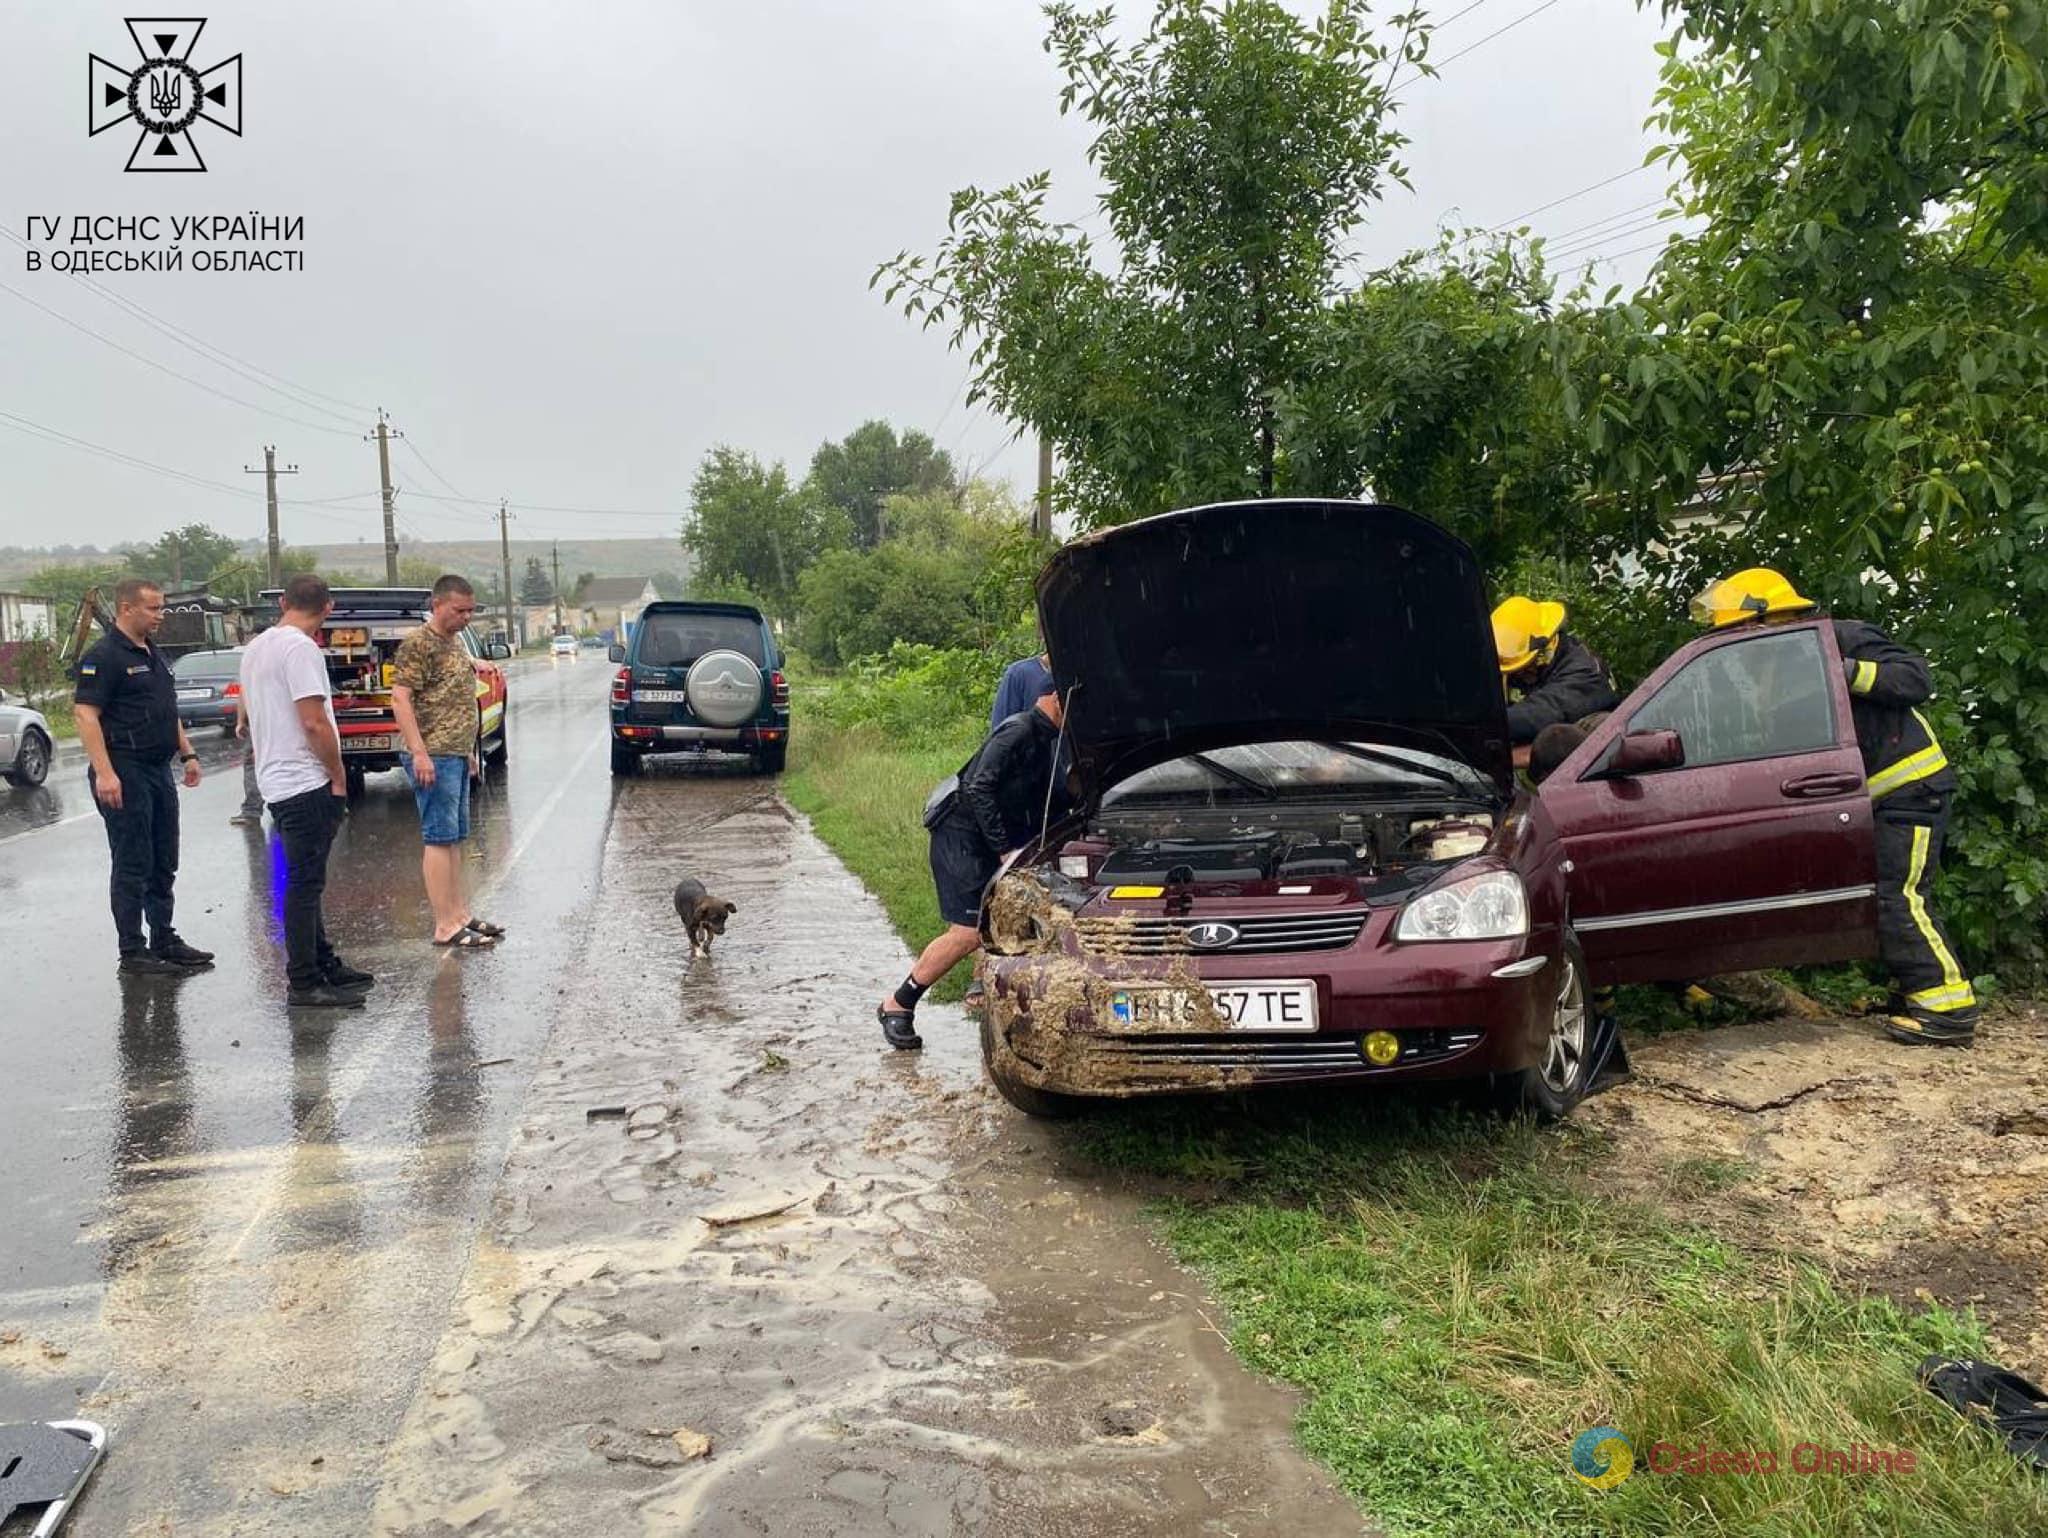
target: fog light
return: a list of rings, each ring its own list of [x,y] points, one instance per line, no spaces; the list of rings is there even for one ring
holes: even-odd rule
[[[1400,1056],[1400,1041],[1393,1033],[1381,1030],[1369,1033],[1362,1039],[1362,1050],[1367,1059],[1376,1066],[1389,1066]]]

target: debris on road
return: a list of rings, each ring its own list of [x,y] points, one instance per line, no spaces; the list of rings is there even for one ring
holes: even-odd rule
[[[735,1200],[699,1214],[700,1220],[713,1229],[727,1228],[782,1215],[811,1200],[817,1193],[801,1195],[784,1192],[771,1192]]]

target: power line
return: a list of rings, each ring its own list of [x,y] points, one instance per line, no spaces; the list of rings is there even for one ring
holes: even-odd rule
[[[1545,238],[1554,242],[1563,243],[1571,237],[1661,206],[1665,200],[1659,197]]]
[[[338,413],[317,403],[323,400],[352,412],[367,415],[374,409],[300,385],[203,340],[155,314],[138,303],[82,274],[72,273],[73,280],[217,366],[225,368],[304,407],[332,416]],[[0,235],[24,249],[31,249],[28,241],[2,228]]]
[[[65,325],[149,367],[239,407],[279,419],[309,430],[347,436],[354,435],[345,430],[309,421],[239,398],[150,358],[76,321],[5,283],[0,283],[0,289]]]
[[[459,496],[463,496],[461,489],[441,473],[418,446],[412,435],[408,434],[402,441],[409,450],[434,477],[451,492]]]
[[[1489,33],[1459,51],[1432,63],[1432,67],[1439,70],[1474,51],[1554,6],[1560,0],[1542,0],[1542,2],[1529,11]],[[1465,14],[1462,10],[1459,15]]]
[[[1647,162],[1603,179],[1578,190],[1540,205],[1490,228],[1489,233],[1503,232],[1519,225],[1534,215],[1576,200],[1600,189],[1654,168],[1655,162]]]
[[[1629,239],[1665,225],[1669,222],[1661,218],[1655,218],[1570,242],[1563,242],[1555,247],[1546,247],[1546,256],[1556,258],[1595,250],[1620,240]]]

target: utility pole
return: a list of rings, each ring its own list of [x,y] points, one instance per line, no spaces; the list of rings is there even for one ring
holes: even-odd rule
[[[511,575],[511,559],[509,550],[508,513],[505,499],[501,499],[499,516],[501,533],[501,549],[506,639],[508,645],[516,649],[518,645],[518,637],[514,622],[514,598]]]
[[[1038,448],[1038,487],[1034,515],[1034,533],[1042,540],[1050,541],[1052,537],[1051,498],[1053,471],[1052,445],[1047,437],[1041,433]]]
[[[389,442],[393,436],[403,438],[403,434],[390,431],[384,411],[380,406],[374,438],[378,446],[382,499],[384,546],[387,585],[395,587],[398,581],[398,550],[395,527],[394,498],[390,467]]]
[[[559,540],[553,542],[552,549],[553,582],[554,596],[554,629],[557,634],[562,630],[562,612],[559,549]]]
[[[297,465],[291,465],[280,471],[276,465],[274,445],[265,445],[264,450],[264,469],[260,472],[245,465],[245,473],[253,474],[260,473],[266,476],[268,553],[267,567],[269,588],[280,588],[282,584],[277,485],[277,474],[299,474]]]

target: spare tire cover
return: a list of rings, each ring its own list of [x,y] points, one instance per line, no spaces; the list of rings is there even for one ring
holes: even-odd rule
[[[761,670],[751,659],[736,651],[723,649],[705,653],[690,667],[686,681],[686,698],[692,712],[703,724],[719,727],[735,727],[752,720],[759,709],[764,692]]]

